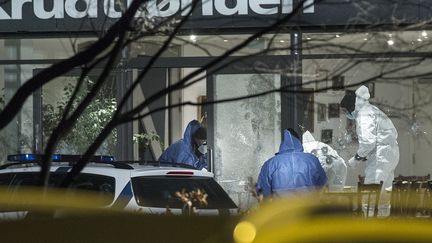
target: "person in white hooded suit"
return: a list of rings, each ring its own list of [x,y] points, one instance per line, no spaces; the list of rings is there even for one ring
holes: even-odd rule
[[[327,184],[329,191],[342,191],[345,184],[347,172],[347,167],[343,158],[338,155],[337,151],[330,146],[320,141],[316,141],[312,134],[308,130],[302,135],[304,151],[315,155],[319,159],[320,163],[324,170],[328,179]]]
[[[348,118],[355,119],[356,125],[356,129],[359,145],[356,155],[348,161],[348,166],[354,166],[359,163],[364,162],[366,163],[364,184],[376,184],[383,180],[383,189],[390,190],[394,176],[394,171],[399,161],[399,148],[397,140],[398,135],[397,131],[392,122],[387,115],[375,106],[369,103],[370,94],[368,88],[362,85],[355,91],[355,95],[351,94],[345,95],[341,102],[341,108],[343,108]]]

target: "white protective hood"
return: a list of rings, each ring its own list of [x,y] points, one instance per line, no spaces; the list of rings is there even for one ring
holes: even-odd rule
[[[391,188],[394,175],[394,171],[399,161],[399,148],[397,140],[398,133],[390,118],[382,111],[377,107],[369,103],[370,94],[368,88],[363,85],[356,90],[356,102],[355,106],[356,114],[356,131],[359,143],[357,154],[361,157],[366,157],[365,184],[378,183],[383,180],[383,188]]]
[[[326,144],[320,141],[316,141],[310,132],[306,131],[303,135],[303,142],[304,152],[311,153],[315,155],[319,160],[327,176],[328,182],[329,190],[334,191],[342,191],[345,184],[347,172],[347,167],[343,158],[339,156],[337,152],[333,148]]]

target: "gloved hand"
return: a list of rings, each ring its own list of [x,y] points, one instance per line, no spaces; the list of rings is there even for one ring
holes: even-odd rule
[[[365,161],[368,159],[366,157],[362,157],[360,156],[356,153],[356,154],[354,158],[359,161]]]
[[[359,165],[360,161],[355,159],[355,157],[351,157],[353,158],[349,159],[347,163],[348,167],[357,167],[355,166]]]

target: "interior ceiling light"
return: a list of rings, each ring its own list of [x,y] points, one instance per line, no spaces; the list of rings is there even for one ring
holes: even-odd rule
[[[337,39],[338,38],[341,36],[338,34],[335,35]]]
[[[311,40],[311,38],[310,37],[306,37],[307,40]]]
[[[393,46],[394,45],[394,41],[392,39],[388,39],[390,40],[387,40],[387,44],[390,46]]]
[[[364,37],[364,41],[367,41],[369,39],[365,38]]]
[[[418,42],[421,42],[424,41],[420,38],[417,39]]]
[[[426,37],[429,35],[427,33],[424,29],[421,33],[421,36]]]
[[[197,37],[196,35],[190,35],[190,40],[193,42],[195,42]]]
[[[286,42],[283,40],[278,41],[281,43],[282,43]]]
[[[226,39],[224,39],[223,42],[228,42],[228,40]]]

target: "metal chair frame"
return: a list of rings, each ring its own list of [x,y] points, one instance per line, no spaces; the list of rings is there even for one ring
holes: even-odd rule
[[[358,184],[357,190],[358,194],[357,199],[357,214],[365,216],[367,219],[369,216],[370,206],[374,195],[375,197],[374,204],[373,217],[377,217],[378,215],[378,207],[379,205],[381,192],[383,184],[383,180],[382,182],[381,180],[379,184],[364,184],[364,181],[359,181]],[[363,204],[364,200],[363,200],[366,196],[367,201],[366,206],[366,210],[364,214],[363,210]]]

